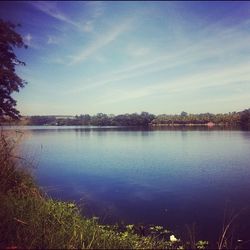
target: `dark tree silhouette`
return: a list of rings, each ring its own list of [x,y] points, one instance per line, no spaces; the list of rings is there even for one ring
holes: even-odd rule
[[[240,119],[241,125],[246,126],[248,125],[249,127],[250,123],[250,109],[245,109],[247,110],[242,111],[240,115]]]
[[[19,92],[20,88],[23,88],[26,82],[17,75],[15,71],[16,66],[21,65],[25,65],[25,63],[19,60],[16,56],[14,49],[17,48],[27,48],[27,45],[25,45],[22,36],[15,31],[16,27],[21,25],[16,25],[10,22],[7,22],[0,19],[0,119],[5,119],[3,118],[10,117],[16,119],[20,117],[19,112],[15,107],[17,102],[12,98],[11,94],[14,92]]]

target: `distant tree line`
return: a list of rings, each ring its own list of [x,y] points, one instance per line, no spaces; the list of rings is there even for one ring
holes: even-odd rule
[[[186,112],[182,112],[181,114],[169,115],[166,114],[156,115],[146,112],[127,114],[122,114],[118,115],[99,113],[95,115],[83,114],[70,117],[50,116],[37,116],[23,117],[19,123],[25,125],[46,125],[65,126],[76,125],[80,126],[82,125],[105,126],[167,126],[184,125],[182,126],[191,125],[207,125],[211,124],[228,126],[246,126],[250,127],[250,108],[240,112],[233,112],[222,114],[200,113],[202,114],[189,114]]]
[[[188,114],[185,112],[183,112],[179,115],[168,115],[162,114],[164,115],[158,115],[152,122],[152,124],[157,125],[161,124],[162,125],[173,125],[177,124],[181,125],[181,124],[185,125],[189,124],[200,125],[204,125],[210,123],[225,125],[235,125],[239,124],[241,119],[241,115],[239,111],[238,113],[234,112],[225,114],[213,114],[209,113],[193,114]]]
[[[67,118],[58,118],[55,116],[31,116],[28,121],[28,125],[60,125],[58,126],[67,125],[83,125],[106,126],[148,126],[156,116],[147,112],[141,112],[141,114],[133,113],[134,114],[109,115],[101,113],[92,116],[88,114],[75,115],[75,117]]]
[[[211,124],[229,126],[250,126],[250,109],[246,109],[246,110],[239,112],[232,112],[221,114],[204,113],[196,114],[189,114],[185,112],[183,112],[179,115],[167,115],[165,114],[156,116],[151,122],[151,125],[204,125]]]

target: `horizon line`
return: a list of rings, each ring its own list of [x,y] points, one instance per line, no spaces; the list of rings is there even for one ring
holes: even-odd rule
[[[155,115],[179,115],[183,112],[185,112],[189,115],[190,114],[223,114],[234,113],[238,113],[248,109],[250,109],[250,108],[246,108],[238,111],[220,112],[218,113],[208,112],[210,111],[204,112],[194,113],[190,113],[184,110],[178,113],[167,113],[155,114],[147,111],[133,112],[129,112],[121,113],[117,114],[111,113],[98,112],[94,114],[87,113],[83,113],[72,115],[73,114],[69,115],[63,114],[58,115],[52,114],[41,114],[25,115],[21,115],[21,117],[26,117],[39,116],[43,116],[60,117],[73,117],[83,115],[88,115],[93,116],[99,114],[113,115],[118,116],[116,115],[134,114],[140,114],[144,112]]]

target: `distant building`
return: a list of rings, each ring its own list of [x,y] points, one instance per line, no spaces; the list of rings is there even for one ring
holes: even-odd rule
[[[207,125],[208,127],[212,127],[216,124],[212,122],[208,122]]]

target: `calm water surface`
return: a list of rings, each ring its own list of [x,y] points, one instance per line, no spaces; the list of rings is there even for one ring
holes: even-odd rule
[[[84,205],[85,214],[100,216],[103,222],[110,223],[121,221],[128,223],[148,223],[167,226],[172,229],[177,230],[187,224],[196,223],[196,228],[201,237],[209,237],[221,228],[223,221],[223,214],[227,208],[236,210],[250,206],[250,131],[231,130],[201,129],[188,130],[182,129],[150,130],[104,127],[24,127],[25,137],[22,148],[25,155],[35,162],[38,167],[34,173],[39,183],[52,197],[64,200],[73,200]],[[250,230],[249,216],[244,216],[241,230]]]

